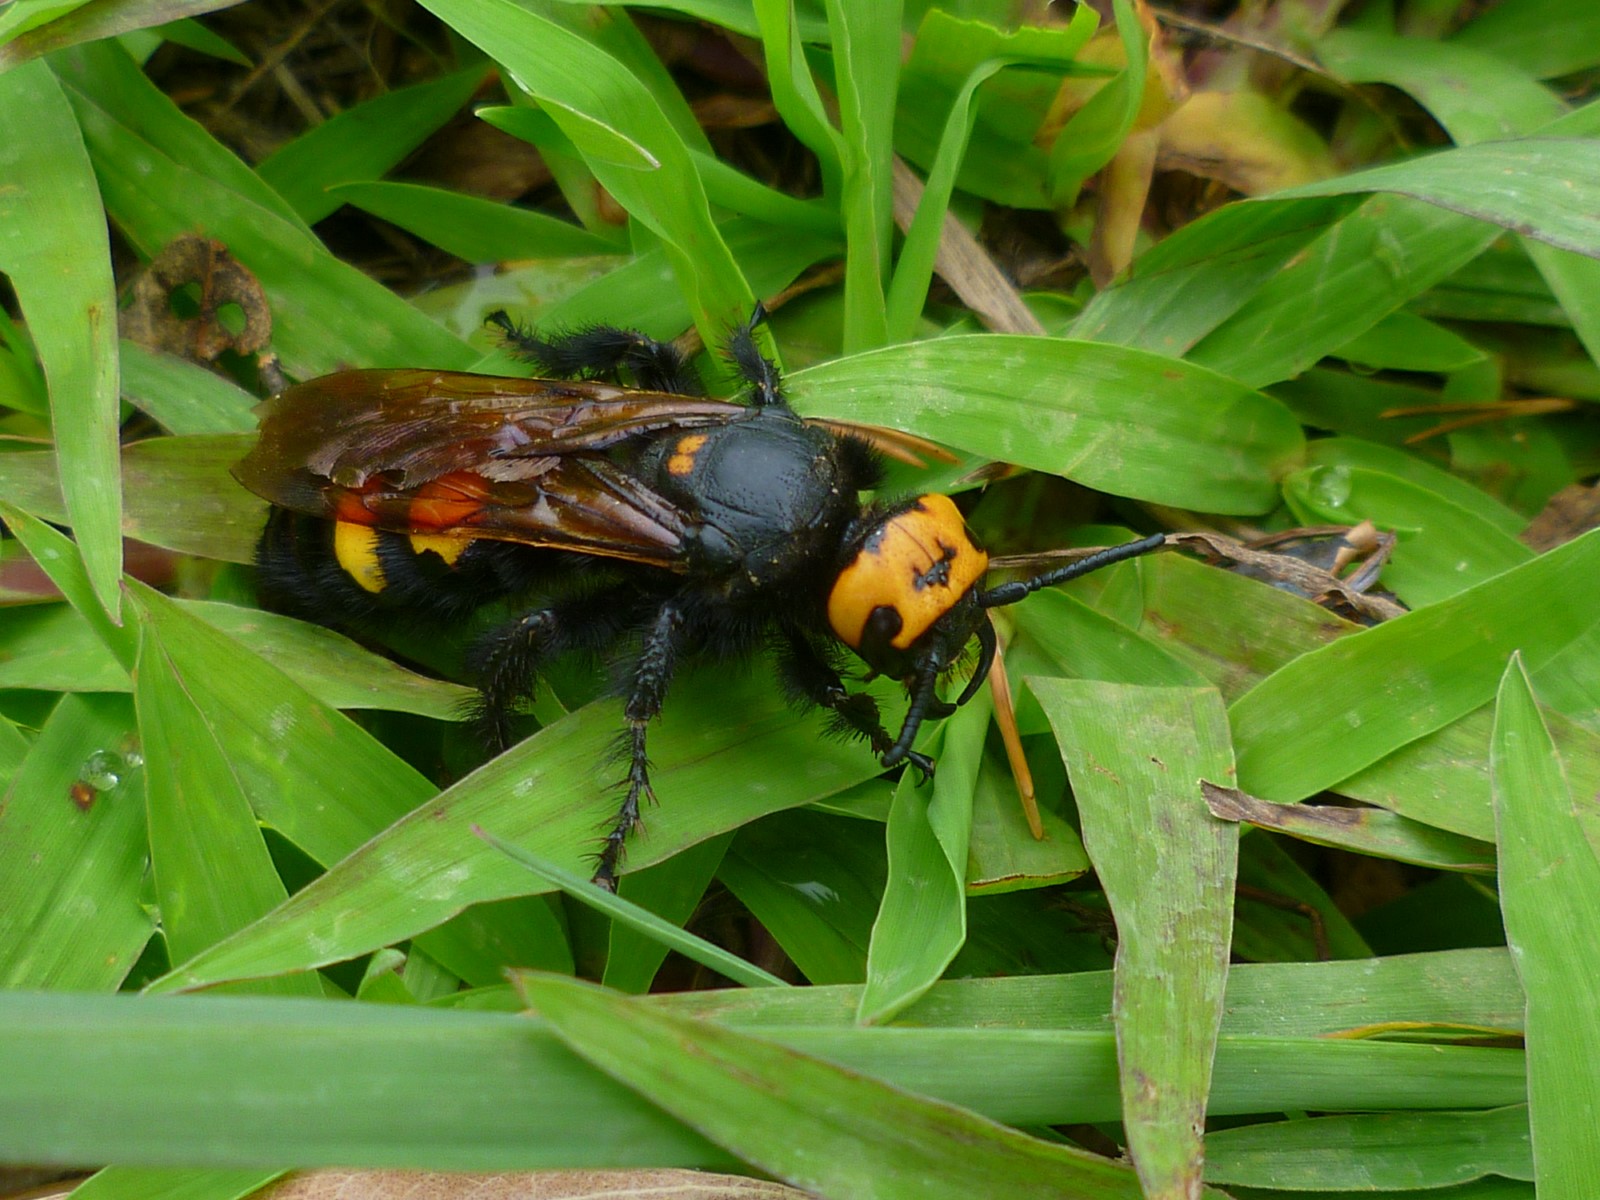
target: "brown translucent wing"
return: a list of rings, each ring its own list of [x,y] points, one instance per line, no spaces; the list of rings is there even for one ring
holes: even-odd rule
[[[527,477],[515,480],[492,479],[467,471],[452,472],[413,489],[394,489],[377,476],[359,490],[325,486],[320,514],[402,533],[499,540],[640,562],[672,570],[681,569],[687,523],[681,511],[638,480],[626,467],[589,454],[530,461]]]
[[[746,411],[740,404],[584,381],[546,381],[413,369],[342,372],[293,386],[261,405],[261,433],[255,449],[233,469],[236,478],[250,490],[283,508],[406,532],[454,532],[669,565],[681,552],[684,516],[602,452],[633,438],[661,430],[721,424]]]

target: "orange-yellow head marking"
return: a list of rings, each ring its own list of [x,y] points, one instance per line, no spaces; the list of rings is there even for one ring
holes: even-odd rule
[[[339,520],[335,522],[334,539],[335,556],[341,568],[363,589],[374,594],[381,592],[388,584],[377,554],[379,531],[370,525]]]
[[[708,439],[706,434],[690,434],[681,438],[674,447],[674,451],[668,460],[667,469],[672,476],[681,478],[689,475],[694,470],[695,458]]]
[[[943,494],[921,496],[911,508],[891,518],[867,540],[858,556],[841,572],[828,597],[828,618],[835,635],[847,645],[858,650],[869,618],[875,609],[886,606],[899,612],[903,625],[891,645],[905,650],[984,577],[988,563],[987,553],[975,545],[955,504]]]

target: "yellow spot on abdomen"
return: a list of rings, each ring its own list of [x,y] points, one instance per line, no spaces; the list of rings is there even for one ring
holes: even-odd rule
[[[386,587],[387,582],[377,555],[379,531],[371,526],[355,524],[347,521],[336,521],[334,535],[334,547],[336,558],[341,568],[364,590],[376,594]]]
[[[446,532],[433,534],[412,534],[409,539],[412,550],[418,554],[429,551],[438,555],[447,566],[454,567],[460,556],[475,539],[474,535],[463,532]]]
[[[891,644],[905,650],[986,575],[988,555],[973,542],[958,509],[948,497],[934,493],[920,497],[914,507],[889,519],[837,579],[828,597],[828,619],[835,634],[849,647],[858,648],[872,611],[883,606],[895,609],[902,619],[902,628]]]
[[[669,473],[675,477],[685,477],[693,471],[696,455],[709,438],[704,434],[693,434],[682,437],[677,443],[667,465]]]

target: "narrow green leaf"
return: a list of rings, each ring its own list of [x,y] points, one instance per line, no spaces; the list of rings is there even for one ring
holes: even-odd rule
[[[1590,257],[1600,257],[1600,215],[1583,199],[1600,192],[1600,145],[1593,137],[1531,137],[1514,141],[1478,143],[1362,171],[1275,194],[1274,200],[1370,191],[1402,195]]]
[[[223,939],[281,902],[286,896],[244,792],[207,713],[189,692],[189,681],[170,659],[160,630],[147,617],[152,592],[134,601],[141,626],[134,695],[147,771],[146,795],[151,869],[165,938],[175,959],[183,960]],[[294,976],[263,985],[263,990],[289,995],[320,996],[321,987],[313,976]]]
[[[1391,559],[1384,566],[1381,582],[1413,610],[1432,604],[1533,560],[1534,552],[1508,534],[1426,487],[1379,470],[1342,465],[1317,466],[1291,475],[1284,480],[1284,497],[1299,522],[1306,525],[1334,524],[1353,525],[1366,518],[1380,529],[1397,533],[1397,542]]]
[[[632,903],[680,928],[687,924],[700,907],[732,840],[732,835],[715,836],[647,870],[628,872],[619,882],[618,893]],[[670,949],[649,935],[618,922],[612,924],[601,982],[622,992],[647,993]]]
[[[618,202],[662,240],[680,289],[689,300],[696,324],[708,344],[717,344],[729,323],[747,316],[753,296],[711,217],[705,193],[684,141],[646,86],[609,53],[593,41],[510,0],[432,0],[425,6],[498,61],[534,96],[579,149],[597,178]]]
[[[65,6],[42,6],[47,13],[52,7],[65,7],[68,11],[55,19],[36,26],[0,46],[0,73],[19,64],[83,42],[112,38],[142,30],[178,23],[183,19],[231,6],[234,0],[123,0],[119,3],[83,3]]]
[[[89,626],[126,673],[133,665],[137,635],[125,626],[114,624],[93,592],[87,569],[76,543],[34,515],[0,500],[0,514],[9,530]]]
[[[1405,197],[1382,196],[1369,199],[1353,212],[1330,224],[1315,240],[1268,279],[1224,321],[1193,345],[1189,359],[1254,387],[1294,377],[1477,256],[1500,234],[1494,229]],[[1271,201],[1248,201],[1246,205],[1273,204],[1290,195],[1340,195],[1340,188],[1327,188],[1320,193],[1307,189],[1275,194]]]
[[[132,709],[124,697],[67,696],[61,699],[22,762],[0,803],[0,988],[111,991],[121,984],[153,930],[152,916],[142,901],[146,851],[143,771],[126,764],[139,752]]]
[[[1126,274],[1092,299],[1070,331],[1074,337],[1130,346],[1178,358],[1243,307],[1269,280],[1295,262],[1304,249],[1359,205],[1355,198],[1343,197],[1278,204],[1230,204],[1183,227],[1136,258]]]
[[[451,118],[470,99],[484,78],[485,68],[480,64],[418,84],[385,92],[336,114],[278,149],[256,167],[261,178],[284,198],[309,226],[336,211],[342,200],[328,190],[331,185],[361,182],[381,177]]]
[[[335,201],[349,203],[384,219],[469,262],[479,264],[495,263],[513,259],[600,255],[614,254],[617,247],[571,222],[542,213],[443,189],[396,182],[340,183],[329,188],[329,196]]]
[[[0,1052],[8,1066],[0,1082],[0,1155],[12,1161],[166,1163],[178,1159],[198,1166],[413,1165],[460,1169],[507,1169],[562,1165],[726,1165],[727,1158],[575,1059],[542,1024],[524,1015],[242,996],[161,998],[0,992]],[[1016,1125],[1117,1120],[1115,1047],[1110,1032],[983,1028],[969,1019],[964,1028],[774,1027],[766,1037],[796,1050]],[[1497,1107],[1526,1101],[1522,1052],[1481,1046],[1413,1045],[1331,1038],[1255,1035],[1220,1040],[1210,1110],[1213,1114],[1353,1109]],[[1360,996],[1374,967],[1364,962],[1350,980]],[[416,1103],[416,1079],[429,1079],[428,1105]],[[1284,999],[1275,994],[1260,1010],[1266,1020]]]
[[[121,600],[116,586],[121,573],[121,499],[118,440],[116,305],[107,228],[88,154],[61,85],[44,62],[30,62],[0,74],[0,110],[27,115],[27,135],[0,140],[0,269],[10,280],[50,387],[52,418],[63,496],[78,534],[93,595],[115,623]]]
[[[1521,1030],[1525,1002],[1506,948],[1500,947],[1358,959],[1233,965],[1228,972],[1221,1031],[1225,1036],[1346,1039],[1397,1034],[1479,1036],[1486,1032],[1514,1034]],[[1057,975],[953,979],[942,981],[897,1019],[893,1027],[934,1028],[999,1028],[1102,1032],[1112,1003],[1112,972],[1104,970]],[[672,1010],[753,1028],[853,1026],[860,986],[835,986],[775,991],[724,990],[661,995],[654,999]]]
[[[1309,842],[1346,849],[1359,853],[1444,870],[1493,873],[1495,861],[1494,845],[1415,822],[1385,810],[1326,805],[1320,806],[1273,804],[1238,791],[1208,790],[1207,799],[1212,812],[1221,819],[1242,821]]]
[[[1567,111],[1559,97],[1490,49],[1477,50],[1461,42],[1386,35],[1354,29],[1339,29],[1317,41],[1318,60],[1342,78],[1353,83],[1385,83],[1407,92],[1433,115],[1458,145],[1528,135]]]
[[[1146,78],[1149,62],[1149,37],[1129,0],[1114,0],[1113,13],[1125,60],[1125,67],[1091,96],[1065,124],[1055,139],[1050,156],[1050,186],[1052,203],[1063,212],[1077,202],[1082,183],[1110,162],[1129,134],[1145,100]]]
[[[255,429],[257,422],[252,410],[259,400],[206,368],[171,355],[156,353],[128,340],[120,343],[121,385],[122,394],[171,434],[188,435],[247,433]]]
[[[275,208],[283,203],[251,174],[250,183],[238,184],[232,170],[244,168],[172,107],[135,68],[130,81],[113,92],[104,88],[106,77],[124,81],[125,56],[114,47],[83,47],[85,70],[68,77],[69,89],[108,212],[141,253],[151,258],[173,239],[199,232],[221,241],[261,284],[272,307],[274,347],[290,374],[306,378],[358,361],[365,366],[413,366],[423,363],[444,368],[468,368],[476,357],[471,348],[355,268],[336,260],[295,219],[285,219]]]
[[[1210,815],[1201,796],[1200,781],[1232,776],[1227,720],[1219,694],[1213,689],[1139,687],[1094,681],[1029,678],[1028,683],[1052,722],[1077,800],[1085,845],[1116,917],[1118,941],[1112,1013],[1116,1033],[1128,1147],[1148,1197],[1192,1196],[1200,1170],[1202,1130],[1227,976],[1239,831]]]
[[[1215,1131],[1206,1136],[1206,1178],[1212,1183],[1284,1189],[1296,1192],[1317,1188],[1364,1193],[1376,1190],[1439,1188],[1492,1175],[1528,1180],[1533,1179],[1527,1107],[1511,1106],[1479,1112],[1393,1113],[1334,1116],[1269,1123]]]
[[[841,195],[844,147],[841,135],[833,128],[803,51],[802,38],[811,39],[797,18],[796,5],[787,0],[754,0],[753,6],[763,47],[764,63],[773,101],[788,130],[816,156],[825,198],[837,204]]]
[[[906,770],[896,790],[887,823],[888,878],[869,946],[866,983],[857,1019],[865,1023],[883,1022],[912,1002],[937,980],[962,946],[967,934],[965,892],[973,790],[993,709],[987,692],[983,693],[944,725],[936,753],[940,768],[929,789],[919,788],[917,771]]]
[[[360,842],[342,841],[339,853],[349,856],[255,926],[177,969],[158,986],[163,990],[296,970],[350,958],[435,927],[469,905],[551,890],[471,835],[474,823],[534,848],[563,868],[578,872],[593,852],[597,831],[619,803],[608,755],[621,720],[614,703],[595,703],[552,725],[405,816],[376,839],[368,826]],[[876,761],[861,748],[820,741],[767,689],[752,681],[737,684],[703,671],[684,677],[650,736],[652,783],[663,803],[629,847],[629,866],[643,867],[763,814],[824,797],[878,773]],[[347,776],[356,797],[380,790],[348,763],[348,738],[323,738],[317,744]],[[260,734],[262,752],[285,744],[297,747],[320,723],[307,717],[290,722],[296,736]],[[300,791],[275,789],[270,793],[287,805]],[[399,799],[401,812],[418,801]]]
[[[162,1168],[178,1160],[198,1167],[395,1166],[480,1170],[599,1166],[727,1166],[728,1157],[577,1059],[546,1030],[517,1013],[438,1012],[421,1006],[319,1002],[250,996],[177,998],[89,997],[0,992],[0,1051],[8,1065],[0,1091],[0,1154],[9,1160],[68,1164],[107,1161]],[[418,1103],[417,1080],[428,1079],[427,1104]]]
[[[740,830],[717,875],[768,932],[811,984],[860,983],[865,977],[872,921],[881,903],[886,874],[882,828],[877,825],[805,809],[770,815]],[[875,779],[854,790],[880,797],[887,811],[894,787]],[[859,1006],[859,990],[850,992],[848,1015],[851,1020]]]
[[[739,1156],[791,1184],[823,1194],[886,1197],[969,1197],[975,1194],[1030,1196],[1139,1197],[1138,1183],[1129,1168],[1065,1146],[1035,1140],[979,1116],[942,1105],[748,1035],[664,1013],[579,982],[524,974],[516,978],[525,999],[575,1052]]]
[[[149,623],[161,632],[165,655],[183,680],[188,699],[203,712],[219,743],[228,747],[228,768],[237,778],[255,815],[319,864],[334,864],[437,792],[435,786],[350,720],[312,699],[274,667],[247,652],[241,645],[151,591],[139,589]],[[454,972],[473,983],[493,982],[507,962],[550,961],[551,918],[544,906],[501,906],[479,909],[429,936],[426,949]]]
[[[1490,53],[1543,79],[1570,74],[1600,62],[1600,11],[1585,5],[1572,6],[1560,0],[1506,0],[1492,8],[1478,13],[1454,35],[1452,41]]]
[[[1239,787],[1270,800],[1294,801],[1331,786],[1421,736],[1441,728],[1483,704],[1492,693],[1506,655],[1519,647],[1531,665],[1539,666],[1594,624],[1594,614],[1570,601],[1600,569],[1600,536],[1591,533],[1441,602],[1338,641],[1289,663],[1234,702],[1230,710],[1239,769]]]
[[[1277,502],[1273,480],[1295,466],[1305,444],[1297,424],[1276,402],[1210,371],[1147,352],[1108,345],[1027,336],[951,336],[843,358],[792,374],[788,392],[803,413],[904,429],[983,456],[1057,474],[1115,494],[1212,512],[1261,512]]]
[[[1600,905],[1600,848],[1593,819],[1585,821],[1577,809],[1561,759],[1542,720],[1520,654],[1511,658],[1497,696],[1491,762],[1500,858],[1500,898],[1508,943],[1527,997],[1527,1052],[1534,1169],[1540,1196],[1550,1200],[1577,1200],[1589,1193],[1600,1174],[1600,1146],[1591,1135],[1600,1121],[1600,1091],[1592,1065],[1600,1059],[1600,1022],[1593,1007],[1593,965],[1600,957]]]
[[[73,1188],[74,1200],[242,1200],[258,1192],[283,1172],[268,1170],[201,1170],[177,1168],[139,1168],[113,1167],[102,1170]]]
[[[649,911],[594,884],[581,876],[557,866],[517,845],[479,830],[488,844],[553,887],[621,924],[643,934],[738,983],[753,987],[787,986],[785,981],[694,935]]]
[[[839,0],[825,0],[833,49],[834,89],[838,102],[843,175],[839,201],[847,242],[844,288],[844,350],[849,353],[881,346],[887,338],[885,298],[893,231],[892,192],[893,120],[900,59],[902,0],[883,0],[867,5]]]

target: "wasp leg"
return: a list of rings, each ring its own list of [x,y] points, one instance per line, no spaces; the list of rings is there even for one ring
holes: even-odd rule
[[[780,680],[793,697],[827,709],[833,714],[835,728],[844,733],[864,738],[881,758],[895,743],[882,724],[876,701],[866,693],[848,693],[839,674],[815,644],[796,630],[786,630],[787,642],[779,656]],[[933,759],[912,750],[903,756],[926,780],[934,774]]]
[[[501,329],[507,348],[545,373],[560,378],[604,376],[615,380],[619,371],[629,370],[636,385],[644,389],[691,395],[701,394],[701,384],[685,355],[672,343],[657,341],[637,331],[610,326],[597,325],[544,338],[513,322],[503,310],[489,314],[487,322]]]
[[[751,386],[751,403],[758,407],[782,403],[781,378],[776,364],[762,354],[754,339],[754,330],[766,320],[767,314],[764,304],[757,302],[748,321],[731,332],[726,351],[741,377]]]
[[[655,804],[655,797],[649,781],[646,739],[648,723],[659,714],[674,672],[683,615],[675,602],[669,601],[661,607],[645,633],[624,710],[628,725],[623,746],[628,758],[627,794],[603,843],[592,882],[614,892],[618,868],[627,836],[640,824],[640,802],[643,797]]]
[[[540,666],[570,651],[595,651],[614,641],[627,619],[628,591],[613,588],[533,610],[485,634],[470,652],[468,665],[479,692],[468,716],[485,745],[497,753],[506,750],[514,741],[513,719],[520,703],[532,695]]]

